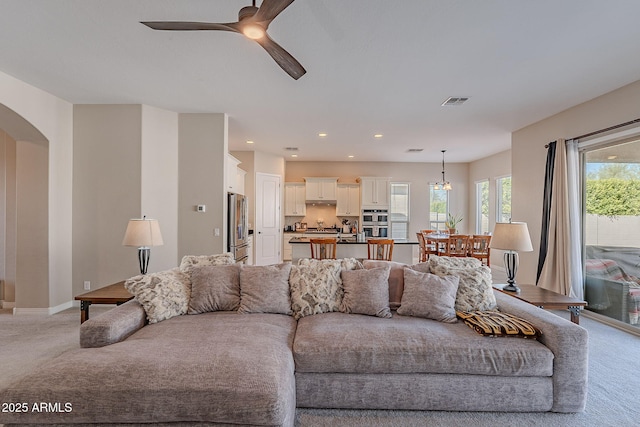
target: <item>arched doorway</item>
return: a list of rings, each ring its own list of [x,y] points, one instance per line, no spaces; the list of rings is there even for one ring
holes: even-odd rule
[[[2,283],[0,298],[3,308],[12,308],[16,306],[16,301],[30,301],[23,306],[38,307],[49,307],[49,251],[48,247],[49,235],[48,215],[49,173],[49,142],[40,131],[24,118],[4,105],[0,104],[0,279]]]

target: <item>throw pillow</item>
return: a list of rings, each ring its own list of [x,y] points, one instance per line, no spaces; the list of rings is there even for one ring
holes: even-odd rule
[[[263,266],[243,266],[240,270],[240,305],[238,311],[240,313],[271,313],[292,315],[290,296],[289,281],[288,281],[291,269],[291,263],[284,263],[282,264]]]
[[[375,260],[363,260],[364,268],[368,269],[389,266],[390,270],[388,282],[389,290],[389,305],[391,309],[397,309],[400,305],[404,287],[404,269],[406,264],[391,261]]]
[[[448,323],[453,323],[457,322],[456,313],[454,308],[459,279],[454,276],[439,277],[429,273],[422,273],[405,267],[404,272],[404,291],[402,297],[401,304],[397,311],[398,315],[402,315],[426,318]]]
[[[342,271],[342,278],[344,290],[344,294],[340,310],[341,312],[359,314],[372,315],[385,318],[390,318],[391,314],[389,306],[389,289],[388,280],[390,269],[388,266],[369,269],[355,270],[348,270]]]
[[[191,269],[194,267],[212,265],[227,265],[234,264],[235,260],[232,253],[222,253],[224,254],[207,255],[203,255],[199,256],[191,255],[184,256],[181,261],[180,267],[180,271],[184,272],[189,274]]]
[[[188,308],[188,314],[197,314],[206,312],[221,311],[232,311],[237,310],[240,303],[240,265],[215,265],[196,267],[191,268],[191,295]]]
[[[156,323],[169,318],[187,313],[190,294],[190,284],[189,277],[177,268],[173,269],[151,274],[135,276],[125,281],[125,287],[143,307],[146,313],[149,323]]]
[[[430,263],[431,272],[441,277],[453,275],[459,277],[459,284],[456,297],[455,310],[464,312],[494,310],[497,305],[494,293],[492,287],[492,282],[491,271],[487,266],[483,266],[478,260],[469,258],[460,258],[461,261],[457,260],[452,257],[437,257],[439,262]],[[469,267],[462,267],[467,264]],[[475,262],[479,263],[474,266]]]
[[[479,267],[483,265],[478,259],[470,257],[455,257],[439,256],[431,255],[427,262],[432,269],[438,266],[441,266],[447,268],[475,268]]]
[[[340,276],[341,270],[340,262],[324,262],[305,265],[292,266],[289,281],[291,292],[291,307],[296,320],[302,317],[315,314],[338,311],[343,297],[342,281]]]
[[[298,266],[311,266],[319,264],[334,263],[339,263],[341,270],[348,270],[363,269],[364,267],[362,263],[356,258],[327,259],[322,260],[309,258],[302,258],[298,260]]]
[[[539,329],[526,320],[507,313],[496,311],[457,312],[457,315],[470,327],[480,334],[485,336],[500,337],[519,337],[537,339],[543,334]]]

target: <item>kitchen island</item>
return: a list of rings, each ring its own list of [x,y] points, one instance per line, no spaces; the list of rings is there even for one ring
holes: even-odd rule
[[[337,258],[348,258],[367,259],[367,242],[358,242],[353,238],[337,240]],[[414,242],[405,240],[394,240],[394,244],[392,260],[410,265],[415,263],[418,258],[418,242]],[[310,249],[309,238],[291,238],[289,242],[292,248],[292,263],[296,264],[300,258],[308,258],[311,256]]]

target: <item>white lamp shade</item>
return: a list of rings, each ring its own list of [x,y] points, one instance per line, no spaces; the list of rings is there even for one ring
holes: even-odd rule
[[[126,246],[143,247],[147,247],[163,245],[163,241],[158,221],[154,219],[148,219],[133,219],[129,220],[122,245]]]
[[[489,247],[492,248],[502,250],[509,250],[523,252],[529,252],[533,250],[527,224],[523,222],[512,222],[510,223],[496,223]]]

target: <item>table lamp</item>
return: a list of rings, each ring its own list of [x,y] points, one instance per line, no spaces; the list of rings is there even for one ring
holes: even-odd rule
[[[504,250],[504,263],[507,275],[507,285],[502,289],[506,291],[518,292],[521,289],[516,285],[515,280],[518,264],[518,251],[528,252],[533,251],[527,224],[523,222],[511,222],[507,223],[496,223],[489,247],[493,249]]]
[[[149,262],[150,254],[150,247],[163,245],[163,241],[158,221],[154,219],[147,219],[145,215],[142,219],[130,219],[128,223],[122,245],[129,246],[138,247],[138,254],[140,270],[140,274],[146,274]]]

